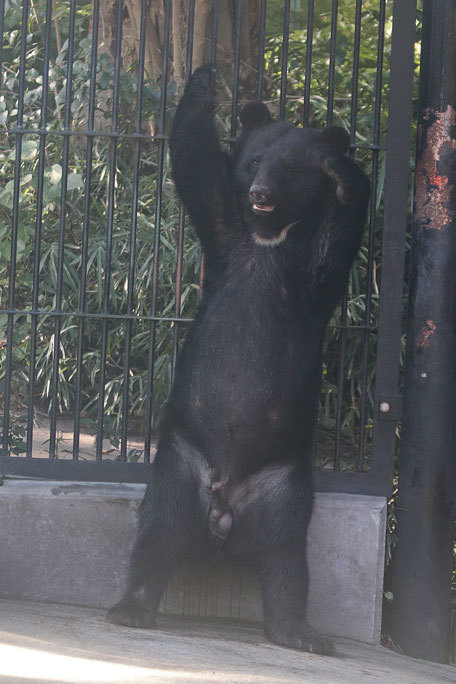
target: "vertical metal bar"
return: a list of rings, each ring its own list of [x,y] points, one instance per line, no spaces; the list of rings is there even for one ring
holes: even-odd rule
[[[44,172],[46,160],[46,139],[47,135],[46,126],[47,103],[49,86],[49,60],[52,19],[52,0],[47,0],[46,11],[43,64],[41,109],[39,133],[40,137],[39,158],[37,174],[37,203],[35,229],[33,278],[32,293],[32,312],[38,311],[39,279],[41,248],[41,235],[43,204]],[[37,329],[38,321],[38,313],[32,313],[31,320],[30,355],[30,362],[28,396],[26,451],[26,456],[31,458],[32,454],[34,410],[34,397],[36,366]]]
[[[416,0],[403,0],[394,3],[391,46],[390,84],[388,102],[388,130],[386,160],[382,254],[381,259],[382,266],[379,303],[373,436],[372,449],[372,473],[387,496],[391,493],[396,437],[394,420],[385,420],[388,416],[379,411],[379,407],[385,396],[392,397],[398,394],[402,319],[402,299],[407,218],[410,158],[410,137],[412,110]]]
[[[347,293],[345,293],[342,300],[341,306],[340,332],[338,362],[337,387],[336,422],[336,431],[334,451],[334,470],[340,470],[341,458],[342,436],[343,406],[343,396],[345,372],[345,358],[347,327]]]
[[[237,0],[235,3],[235,15],[234,38],[234,69],[233,92],[231,118],[231,139],[233,142],[236,136],[237,124],[237,113],[239,94],[239,85],[240,53],[240,49],[242,25],[242,16],[243,4],[242,0]]]
[[[122,34],[123,0],[117,0],[116,9],[116,42],[114,68],[114,82],[112,104],[111,135],[112,134],[110,149],[107,221],[105,255],[105,267],[102,312],[105,314],[109,313],[110,285],[111,281],[111,265],[112,241],[115,201],[115,193],[118,135],[118,119]],[[104,409],[106,369],[108,338],[108,319],[103,316],[101,324],[102,330],[101,339],[99,393],[97,408],[96,459],[101,461],[104,426]]]
[[[17,119],[14,172],[12,225],[10,260],[10,266],[8,290],[8,308],[10,312],[7,315],[7,336],[5,372],[4,409],[2,453],[5,458],[8,454],[9,442],[9,427],[11,392],[14,315],[12,311],[15,307],[16,271],[17,247],[19,220],[20,185],[23,132],[24,97],[25,79],[26,53],[27,25],[29,4],[28,0],[23,0],[20,58],[18,92]]]
[[[347,293],[345,293],[341,305],[341,322],[339,348],[337,387],[336,424],[336,433],[334,457],[334,470],[340,470],[341,460],[342,436],[343,406],[343,393],[345,373],[345,363],[347,312]],[[361,12],[362,0],[357,0],[355,14],[355,29],[353,55],[352,88],[351,108],[350,131],[350,140],[352,145],[355,145],[356,133],[356,124],[358,93],[359,56],[361,23]],[[335,44],[331,48],[331,56],[335,48]],[[334,4],[333,9],[332,19],[334,22]],[[335,35],[332,29],[332,37]],[[332,118],[332,108],[331,110],[331,120]],[[328,104],[328,112],[330,111]]]
[[[218,27],[219,5],[219,0],[213,0],[212,5],[212,20],[211,51],[211,55],[210,59],[213,66],[216,66],[217,56],[217,45]],[[200,275],[199,288],[200,300],[202,294],[204,278],[204,255],[202,255],[200,262]],[[215,74],[214,71],[211,75],[211,92],[215,93]]]
[[[187,31],[187,41],[186,64],[186,84],[188,84],[191,75],[192,69],[193,44],[194,40],[194,29],[195,7],[195,0],[189,0],[188,18]]]
[[[318,451],[318,439],[319,421],[317,421],[314,431],[312,441],[311,454],[312,452],[312,465],[315,467],[317,463]]]
[[[77,354],[75,393],[74,426],[73,441],[73,459],[77,459],[79,455],[81,399],[82,389],[84,340],[84,318],[81,314],[85,313],[86,307],[86,289],[89,231],[93,150],[94,137],[88,134],[86,149],[86,160],[82,241],[80,272],[79,308]],[[87,130],[89,134],[94,132],[94,123],[96,96],[96,82],[99,20],[99,0],[93,0],[92,10],[93,14],[90,72],[89,106],[88,113]]]
[[[330,59],[328,81],[327,117],[327,125],[331,125],[333,121],[334,91],[335,83],[335,62],[337,42],[337,31],[338,9],[338,0],[332,0],[331,30],[330,49]]]
[[[65,229],[66,219],[66,204],[69,158],[69,148],[71,128],[71,106],[75,24],[76,0],[71,0],[69,21],[67,61],[65,96],[65,109],[63,138],[61,192],[60,205],[57,276],[54,312],[60,313],[62,309],[64,265]],[[56,433],[59,371],[60,341],[62,318],[57,314],[54,325],[52,383],[49,448],[49,458],[56,458]]]
[[[2,87],[3,67],[3,42],[4,26],[5,4],[5,0],[0,0],[0,36],[2,36],[2,40],[0,42],[0,91]]]
[[[175,304],[175,315],[177,319],[181,316],[182,280],[185,225],[185,212],[181,202],[179,208],[178,238],[176,264],[176,281]],[[190,0],[189,5],[187,33],[186,72],[186,84],[188,84],[192,69],[193,38],[195,6],[195,0]],[[174,377],[179,348],[180,328],[180,322],[176,320],[173,326],[172,357],[172,382],[174,381]]]
[[[288,52],[289,42],[290,20],[290,0],[285,0],[284,5],[283,34],[282,47],[281,70],[280,102],[279,109],[279,119],[284,120],[286,116],[287,75],[288,69]]]
[[[310,117],[310,97],[311,81],[312,59],[313,34],[314,20],[314,0],[308,0],[307,26],[306,37],[306,51],[305,74],[304,102],[303,121],[304,126],[308,126]]]
[[[399,490],[397,511],[398,541],[393,561],[392,638],[407,655],[440,662],[448,662],[451,575],[453,564],[454,518],[456,499],[456,353],[456,197],[454,193],[456,174],[456,83],[454,77],[456,66],[456,4],[451,0],[423,0],[423,19],[414,214],[412,237],[410,290],[405,367],[403,426],[399,466]]]
[[[163,137],[165,130],[166,104],[168,69],[169,40],[171,13],[171,0],[166,0],[165,5],[164,36],[162,54],[162,72],[159,113],[158,128],[159,139],[158,144],[157,176],[156,187],[155,220],[154,251],[154,261],[152,277],[152,292],[151,315],[155,317],[157,308],[158,288],[160,234],[162,206],[163,172],[164,167],[165,141]],[[148,376],[146,396],[146,403],[144,457],[146,464],[150,461],[151,434],[153,402],[154,374],[155,366],[156,321],[152,321],[150,328],[150,337],[148,361]]]
[[[264,70],[265,35],[266,33],[266,16],[267,4],[266,0],[261,0],[259,23],[260,28],[259,31],[259,41],[258,64],[257,93],[257,99],[261,102],[263,92]]]
[[[182,283],[183,261],[184,234],[185,226],[185,217],[183,205],[180,203],[179,210],[178,235],[177,246],[176,269],[175,313],[175,317],[180,317],[181,313]],[[174,377],[178,354],[179,344],[180,323],[177,319],[173,325],[172,356],[171,380],[174,381]]]
[[[211,47],[210,60],[212,65],[215,65],[217,60],[217,46],[218,24],[219,0],[213,0],[212,7],[212,24]]]
[[[131,211],[129,251],[129,259],[126,315],[132,314],[133,308],[137,222],[141,151],[141,141],[138,137],[135,142],[133,168],[133,193]],[[122,404],[121,440],[121,460],[126,462],[127,454],[127,439],[129,392],[130,361],[132,326],[133,322],[130,317],[125,322],[124,349],[124,362]],[[144,76],[147,9],[148,5],[147,0],[141,0],[141,17],[138,74],[135,125],[135,134],[141,135]]]
[[[368,328],[370,324],[373,283],[373,270],[375,235],[375,218],[376,214],[380,135],[382,94],[383,55],[384,51],[385,7],[385,0],[380,0],[379,7],[377,65],[375,92],[374,123],[373,144],[374,142],[371,179],[371,189],[368,244],[368,254],[366,278],[367,278],[365,298],[363,345],[361,364],[361,391],[360,418],[357,469],[362,470],[364,466],[367,411],[367,384],[369,339],[370,333]]]
[[[362,0],[356,0],[355,17],[355,27],[353,51],[352,87],[351,100],[350,131],[350,142],[353,156],[356,143],[357,111],[358,111],[358,94],[359,72],[360,51],[361,31],[361,24]]]

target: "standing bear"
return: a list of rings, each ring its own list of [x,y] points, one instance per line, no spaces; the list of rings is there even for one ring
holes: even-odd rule
[[[321,383],[323,343],[327,324],[346,287],[350,269],[360,244],[369,196],[369,180],[346,155],[350,143],[342,128],[303,129],[284,122],[273,122],[266,105],[254,101],[241,110],[242,131],[230,156],[222,151],[215,125],[210,66],[203,66],[194,73],[179,104],[170,139],[174,183],[201,241],[205,266],[203,293],[199,309],[183,345],[170,398],[165,408],[152,475],[141,506],[138,535],[130,561],[125,597],[107,612],[111,622],[134,627],[154,627],[160,599],[176,567],[188,556],[217,552],[253,568],[261,586],[265,633],[273,643],[326,655],[334,650],[330,641],[311,628],[306,620],[308,581],[306,535],[312,507],[312,448]]]

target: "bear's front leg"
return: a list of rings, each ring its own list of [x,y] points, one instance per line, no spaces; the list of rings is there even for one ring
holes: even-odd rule
[[[206,259],[210,262],[226,254],[228,247],[228,218],[232,212],[231,164],[229,156],[222,151],[214,118],[215,103],[212,83],[214,79],[214,69],[208,64],[197,69],[193,74],[177,108],[170,137],[170,147],[173,176],[179,196],[185,207],[201,242]]]
[[[350,270],[360,246],[366,217],[369,194],[369,181],[363,172],[348,158],[331,150],[325,144],[313,147],[310,157],[311,163],[328,177],[327,199],[324,204],[325,212],[321,219],[320,226],[313,243],[311,257],[308,267],[308,283],[311,297],[318,309],[330,316],[346,288]]]
[[[194,71],[185,92],[185,96],[195,98],[198,103],[206,102],[213,106],[214,102],[214,93],[216,69],[212,64],[204,64]]]
[[[364,172],[349,158],[332,150],[326,145],[315,145],[309,156],[313,166],[321,170],[331,180],[333,197],[341,207],[347,207],[359,221],[364,222],[370,191],[370,184]],[[345,218],[344,211],[339,218]]]

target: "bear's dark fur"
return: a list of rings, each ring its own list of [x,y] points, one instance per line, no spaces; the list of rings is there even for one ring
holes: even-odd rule
[[[165,412],[151,480],[141,507],[138,538],[132,554],[125,597],[107,613],[110,622],[139,627],[154,627],[161,596],[176,566],[189,554],[216,551],[249,564],[257,572],[262,592],[265,633],[271,641],[294,648],[330,654],[332,643],[314,631],[305,620],[307,589],[306,533],[311,511],[311,452],[321,380],[323,341],[327,324],[347,285],[348,274],[360,244],[369,193],[368,179],[346,155],[349,136],[339,128],[301,129],[284,122],[273,122],[265,105],[256,102],[245,106],[240,115],[243,129],[231,157],[222,152],[214,123],[210,67],[201,67],[194,74],[177,109],[170,142],[175,184],[201,241],[205,259],[205,278],[201,304],[180,355],[174,384]]]

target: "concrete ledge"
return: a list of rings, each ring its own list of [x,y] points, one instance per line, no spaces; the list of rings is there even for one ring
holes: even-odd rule
[[[135,535],[138,508],[144,492],[144,485],[24,481],[6,480],[0,492],[0,597],[106,607],[121,596],[129,556]],[[309,568],[310,572],[309,619],[315,627],[328,634],[347,637],[370,643],[378,643],[380,636],[386,502],[382,497],[318,493],[315,498],[314,511],[309,532]],[[261,609],[256,582],[245,571],[211,565],[202,569],[193,567],[179,573],[168,588],[162,606],[165,612],[203,617],[227,617],[261,621]]]

